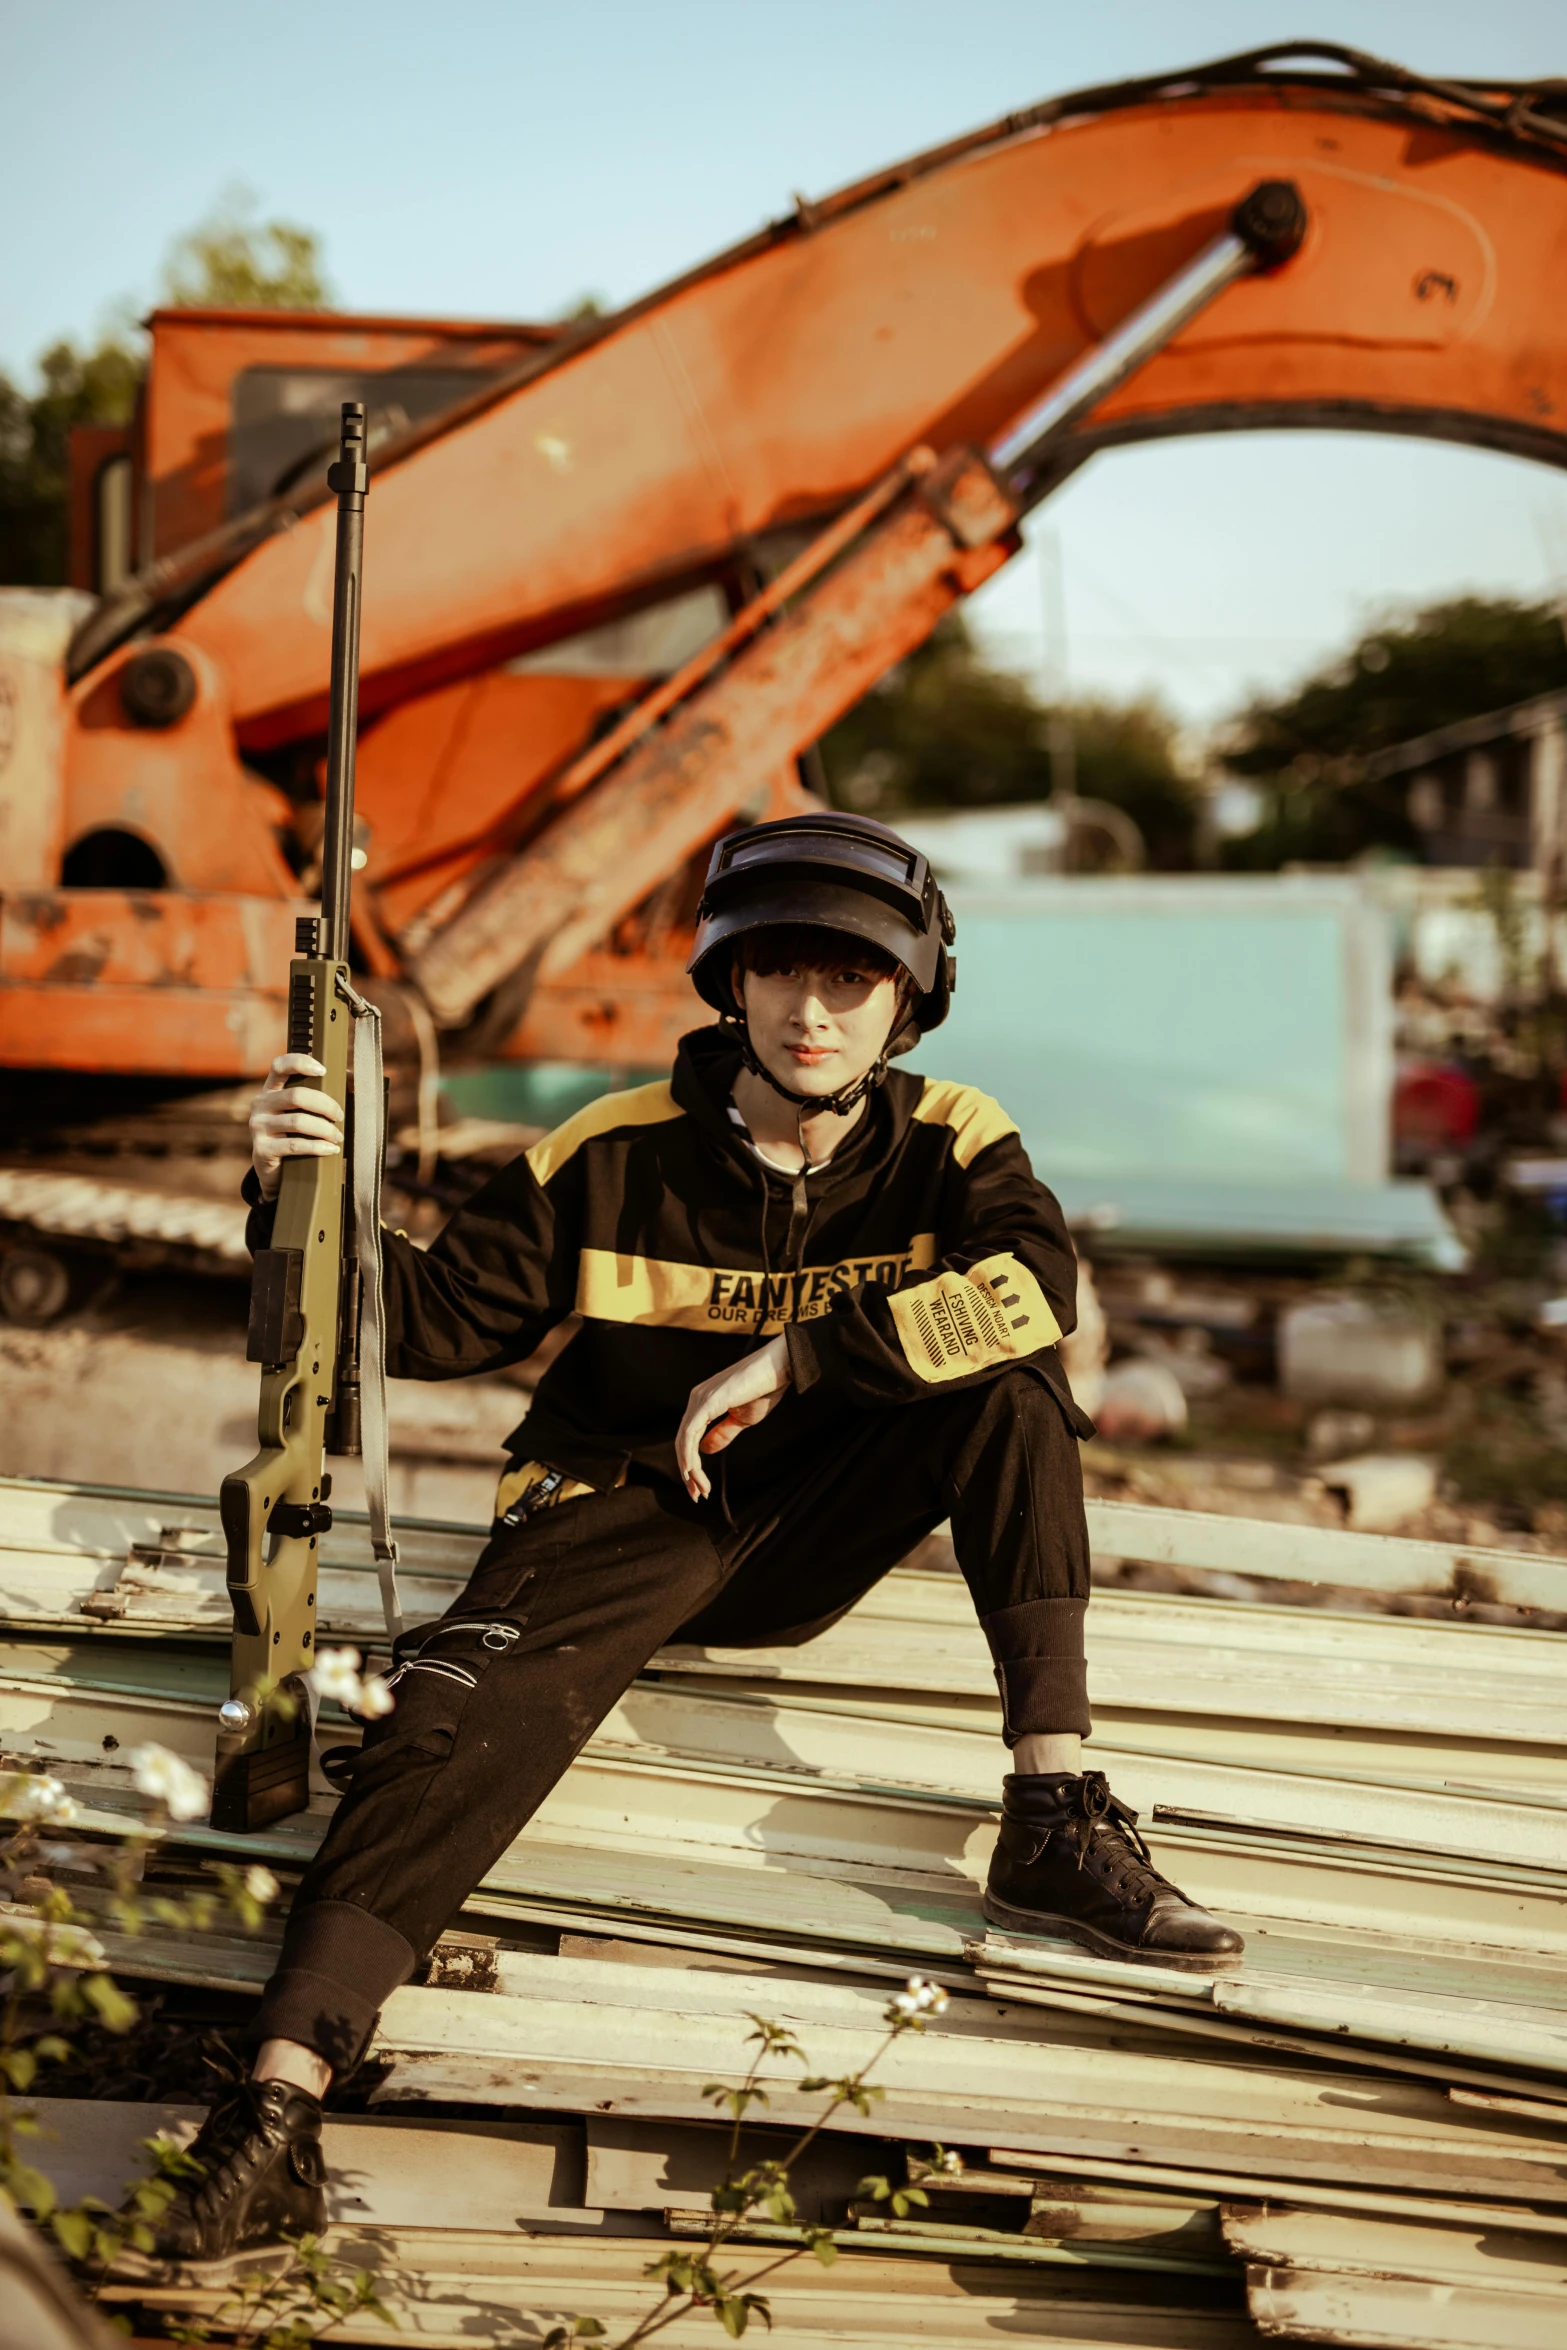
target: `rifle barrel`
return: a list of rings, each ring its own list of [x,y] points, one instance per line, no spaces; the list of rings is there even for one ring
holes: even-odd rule
[[[352,871],[364,500],[368,485],[365,414],[362,402],[343,403],[340,453],[327,478],[337,493],[336,567],[328,729],[326,802],[322,852],[323,956],[344,961],[349,959]]]

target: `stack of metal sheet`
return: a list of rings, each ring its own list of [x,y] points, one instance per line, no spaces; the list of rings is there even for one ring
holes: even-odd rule
[[[1567,2232],[1567,1635],[1498,1625],[1106,1590],[1089,1612],[1095,1760],[1139,1809],[1160,1865],[1246,1932],[1246,1965],[1211,1981],[985,1930],[979,1902],[1004,1754],[988,1658],[958,1578],[902,1569],[823,1639],[797,1649],[663,1651],[471,1902],[460,1926],[494,1956],[477,1970],[444,1963],[388,2002],[374,2051],[374,2112],[337,2121],[340,2240],[368,2243],[416,2340],[512,2341],[574,2309],[629,2323],[649,2243],[689,2235],[721,2161],[706,2084],[744,2071],[754,2013],[792,2024],[822,2074],[851,2069],[873,2046],[889,1982],[917,1968],[953,1994],[940,2026],[889,2051],[882,2105],[839,2115],[801,2200],[854,2257],[778,2276],[773,2313],[782,2341],[1029,2339],[1182,2345],[1289,2339],[1521,2350],[1558,2337]],[[287,1883],[314,1849],[332,1800],[251,1839],[151,1821],[121,1758],[150,1739],[210,1768],[215,1707],[226,1690],[226,1612],[215,1510],[184,1498],[0,1485],[0,1743],[66,1779],[94,1836],[155,1828],[154,1877],[223,1853],[266,1859]],[[1567,1567],[1551,1560],[1099,1504],[1092,1527],[1101,1550],[1350,1590],[1433,1592],[1567,1610]],[[121,1938],[104,1918],[96,1944],[125,1975],[242,1993],[264,1979],[276,1934]],[[322,1632],[372,1643],[379,1610],[362,1527],[343,1519],[324,1545]],[[443,1608],[475,1555],[475,1529],[406,1528],[405,1605],[413,1617]],[[55,2102],[46,2111],[62,2152],[109,2189],[114,2113],[146,2135],[146,2111]],[[858,2173],[919,2164],[934,2144],[963,2150],[963,2174],[930,2173],[928,2206],[899,2221],[855,2195]],[[773,2130],[813,2118],[821,2103],[783,2062],[766,2075]],[[430,2130],[460,2138],[443,2205],[430,2201]],[[763,2228],[737,2264],[764,2267],[782,2249]]]

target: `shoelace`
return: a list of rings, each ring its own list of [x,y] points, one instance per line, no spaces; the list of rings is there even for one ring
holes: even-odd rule
[[[231,2158],[242,2149],[247,2138],[248,2102],[240,2090],[227,2099],[212,2115],[209,2141],[202,2153],[203,2175],[189,2182],[187,2190],[190,2209],[198,2219],[214,2215],[232,2193],[235,2182],[230,2166]]]
[[[211,2137],[205,2152],[204,2176],[190,2185],[190,2208],[198,2217],[215,2215],[240,2184],[233,2158],[245,2153],[256,2139],[265,2143],[268,2136],[265,2119],[243,2087],[235,2091],[212,2116]]]
[[[1156,1891],[1165,1884],[1136,1825],[1136,1814],[1113,1794],[1103,1772],[1084,1773],[1073,1790],[1075,1815],[1065,1831],[1075,1847],[1079,1869],[1083,1868],[1096,1835],[1101,1839],[1099,1850],[1109,1864],[1105,1876],[1113,1891],[1135,1896]]]

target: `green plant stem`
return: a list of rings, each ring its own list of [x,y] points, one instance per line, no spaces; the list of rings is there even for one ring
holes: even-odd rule
[[[785,2175],[844,2105],[852,2102],[852,2091],[863,2088],[872,2072],[891,2046],[913,2022],[896,2022],[860,2068],[781,2159],[777,2167]],[[704,2302],[706,2297],[689,2288],[682,2294],[669,2296],[664,2304],[649,2311],[630,2333],[611,2346],[611,2350],[632,2350]],[[708,2266],[754,2211],[761,2198],[753,2193],[737,2212],[719,2214],[699,2257]],[[744,2284],[747,2290],[803,2256],[810,2246],[803,2244],[790,2248]],[[751,2065],[743,2088],[754,2088],[768,2051],[765,2045]],[[736,2114],[731,2136],[730,2157],[731,2170],[738,2151],[741,2116]],[[739,2281],[734,2275],[718,2280],[726,2293]]]

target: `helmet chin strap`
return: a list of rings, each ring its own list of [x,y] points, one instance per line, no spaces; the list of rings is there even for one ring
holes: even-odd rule
[[[873,1064],[862,1075],[831,1095],[809,1095],[790,1090],[769,1071],[755,1052],[744,1016],[725,1015],[723,1025],[733,1032],[746,1068],[797,1110],[802,1130],[806,1114],[846,1115],[884,1083],[891,1045],[906,1023],[901,1015]]]

